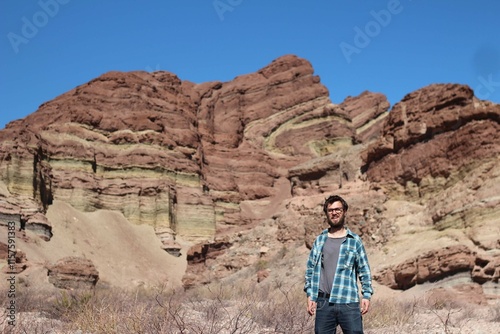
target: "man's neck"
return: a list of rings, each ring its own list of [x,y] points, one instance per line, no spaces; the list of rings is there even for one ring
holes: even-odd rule
[[[328,235],[329,237],[338,238],[346,236],[346,232],[347,232],[344,226],[340,226],[342,227],[334,227],[336,228],[330,227],[328,231]]]

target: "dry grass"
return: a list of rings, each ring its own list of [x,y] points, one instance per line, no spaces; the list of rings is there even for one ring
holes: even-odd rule
[[[306,310],[306,299],[301,285],[270,281],[263,284],[244,285],[240,284],[212,284],[187,291],[174,291],[159,287],[155,289],[140,289],[133,291],[105,288],[89,291],[73,292],[61,291],[57,293],[46,291],[35,291],[28,287],[21,288],[16,297],[17,313],[16,326],[8,326],[4,316],[0,325],[2,333],[53,333],[70,333],[74,334],[93,333],[105,333],[219,334],[288,333],[297,334],[313,332],[314,318],[308,316]],[[486,321],[487,330],[500,326],[500,313],[497,308],[489,309],[486,318],[470,305],[423,299],[402,302],[391,300],[374,300],[368,315],[364,318],[365,332],[369,334],[438,332],[443,333],[476,333],[466,328],[472,322],[476,327],[479,320]],[[5,291],[0,291],[0,300],[4,309],[8,302]]]
[[[407,301],[400,301],[392,299],[380,300],[372,303],[370,312],[364,321],[365,323],[366,332],[370,334],[409,333],[441,333],[445,334],[478,333],[495,333],[500,332],[500,324],[498,314],[500,314],[498,305],[486,306],[482,306],[446,299],[427,298],[424,297]]]
[[[365,318],[365,322],[364,327],[368,329],[372,328],[395,327],[397,328],[409,323],[416,313],[416,301],[408,302],[399,302],[392,299],[380,301],[375,300],[371,304],[370,311]]]

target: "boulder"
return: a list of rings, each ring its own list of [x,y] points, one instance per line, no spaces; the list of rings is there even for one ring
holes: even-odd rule
[[[56,262],[55,264],[48,267],[48,276],[49,282],[53,284],[57,288],[69,290],[94,288],[99,280],[99,274],[91,260],[78,257],[65,257]]]

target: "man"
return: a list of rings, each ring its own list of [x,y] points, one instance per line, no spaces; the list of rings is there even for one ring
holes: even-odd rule
[[[371,283],[371,275],[368,261],[364,246],[360,237],[345,227],[345,221],[348,205],[344,199],[339,196],[335,195],[327,198],[323,206],[323,210],[326,215],[329,226],[316,239],[310,252],[306,269],[304,290],[308,297],[307,310],[310,315],[316,314],[315,325],[315,333],[336,333],[336,328],[339,324],[344,334],[355,333],[363,333],[362,316],[368,312],[373,291]],[[360,281],[362,298],[361,303],[359,294],[357,280],[358,276]]]

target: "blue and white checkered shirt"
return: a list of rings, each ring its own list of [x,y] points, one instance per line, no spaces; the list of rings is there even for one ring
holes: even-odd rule
[[[345,240],[340,247],[339,258],[331,291],[329,301],[331,303],[346,303],[359,302],[359,293],[357,281],[358,276],[361,284],[361,292],[364,299],[370,299],[373,292],[371,281],[371,273],[365,249],[361,239],[358,235],[347,229],[347,234]],[[316,239],[310,252],[306,269],[304,290],[312,301],[317,301],[319,289],[322,255],[323,246],[328,237],[328,231],[326,228]]]

